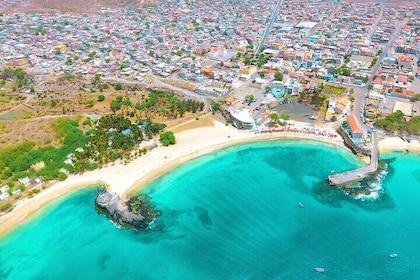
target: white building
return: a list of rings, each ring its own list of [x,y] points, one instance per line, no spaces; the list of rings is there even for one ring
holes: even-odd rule
[[[7,197],[8,199],[10,195],[6,192],[5,193],[1,193],[0,196],[0,200],[2,201],[7,199]]]
[[[9,185],[6,185],[0,188],[0,193],[4,193],[8,191],[9,189]]]
[[[228,107],[227,109],[231,116],[232,121],[235,127],[239,128],[240,129],[252,129],[254,126],[254,120],[251,115],[249,110],[247,109],[231,107]]]
[[[28,186],[30,184],[30,180],[29,177],[26,177],[18,179],[19,182],[25,186]]]

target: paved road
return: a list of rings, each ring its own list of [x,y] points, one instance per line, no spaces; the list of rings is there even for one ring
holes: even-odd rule
[[[379,56],[377,62],[370,72],[370,76],[368,82],[367,81],[367,86],[371,85],[373,81],[372,80],[372,79],[377,73],[382,61],[385,57],[388,52],[389,49],[393,44],[400,34],[404,24],[402,23],[400,23],[396,28],[396,30],[392,37],[391,37],[389,41],[385,46],[385,47],[382,52]]]
[[[397,26],[395,31],[393,35],[385,46],[381,54],[378,58],[377,62],[370,71],[369,76],[368,82],[363,86],[357,85],[351,85],[333,82],[328,83],[333,84],[339,86],[345,86],[354,89],[354,95],[355,99],[353,103],[354,105],[353,113],[359,121],[359,122],[363,127],[365,131],[371,131],[372,128],[364,123],[364,119],[362,114],[365,100],[367,96],[369,87],[373,82],[373,78],[378,72],[380,66],[388,51],[392,46],[395,41],[399,36],[403,27],[406,22],[406,20]]]
[[[207,101],[217,100],[217,98],[209,95],[202,95],[187,89],[175,86],[171,84],[165,83],[153,74],[149,74],[144,81],[140,82],[136,82],[115,77],[106,77],[102,79],[109,82],[118,82],[123,84],[134,85],[139,85],[143,86],[147,88],[162,90],[169,90],[175,93],[181,94],[185,97],[188,97],[200,100],[202,102],[204,102],[206,107],[202,110],[204,111],[207,109],[208,103]]]
[[[382,6],[378,15],[378,17],[375,22],[373,26],[372,25],[372,30],[369,37],[371,39],[373,35],[376,31],[378,25],[381,20],[382,20],[384,7]]]
[[[278,1],[275,7],[270,20],[265,31],[261,40],[256,49],[255,54],[259,54],[260,51],[271,30],[273,23],[275,20],[276,19],[279,8],[283,3],[284,0],[278,0]]]

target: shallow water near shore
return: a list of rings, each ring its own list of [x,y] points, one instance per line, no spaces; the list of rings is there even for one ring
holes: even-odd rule
[[[389,166],[388,174],[383,178],[380,199],[363,201],[350,198],[338,190],[327,187],[324,182],[331,171],[340,172],[361,165],[354,157],[341,149],[322,144],[304,141],[281,141],[241,145],[196,159],[159,178],[143,191],[151,196],[153,205],[162,212],[157,225],[164,225],[162,230],[151,232],[137,232],[117,228],[103,216],[99,216],[94,210],[93,201],[97,193],[95,188],[85,189],[49,205],[29,221],[0,239],[0,279],[390,279],[417,279],[420,274],[419,258],[420,230],[418,206],[420,202],[420,154],[395,153],[384,156]],[[325,273],[315,272],[314,267],[325,267]],[[395,259],[388,256],[393,253],[399,254]]]

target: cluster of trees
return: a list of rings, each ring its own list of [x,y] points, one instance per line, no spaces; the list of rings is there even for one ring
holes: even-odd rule
[[[344,55],[344,63],[346,63],[346,64],[350,62],[351,54],[352,53],[346,53],[348,54]]]
[[[290,115],[283,113],[279,115],[280,114],[275,113],[271,113],[269,116],[270,120],[270,125],[275,125],[280,123],[280,120],[290,120]]]
[[[160,140],[163,145],[166,146],[172,145],[176,143],[175,136],[173,132],[171,131],[166,131],[160,134]]]
[[[140,143],[145,137],[150,138],[162,132],[166,124],[156,123],[149,119],[140,119],[135,123],[120,115],[103,116],[97,123],[96,127],[84,133],[79,127],[79,120],[63,119],[57,120],[53,128],[61,145],[57,147],[52,146],[36,147],[33,142],[27,141],[0,150],[0,185],[7,184],[12,188],[25,188],[17,183],[18,179],[26,177],[34,178],[42,176],[44,180],[52,180],[56,179],[63,180],[67,177],[66,172],[62,172],[64,168],[70,173],[96,169],[99,164],[103,164],[130,155],[135,145]],[[170,145],[175,143],[175,136],[169,131],[161,134],[161,140],[164,145]],[[72,153],[72,165],[66,161]],[[35,164],[43,163],[41,168],[34,168]]]
[[[408,121],[405,120],[404,113],[399,110],[385,117],[385,119],[379,119],[375,121],[375,125],[386,130],[390,132],[403,132],[411,134],[420,134],[420,117],[418,116],[412,118]]]
[[[22,143],[5,148],[0,151],[0,182],[9,184],[10,187],[23,187],[16,185],[17,180],[24,177],[36,177],[41,176],[46,180],[60,179],[64,180],[67,175],[59,170],[63,168],[70,172],[74,171],[71,165],[64,163],[68,154],[73,152],[76,148],[84,146],[87,142],[87,138],[78,127],[78,120],[62,119],[56,122],[54,128],[58,138],[62,144],[60,147],[47,146],[41,147],[36,147],[34,143],[30,141],[26,141]],[[33,167],[34,164],[43,162],[43,168],[36,170]]]
[[[211,106],[210,104],[210,108],[213,114],[215,114],[215,112],[221,109],[221,105],[222,105],[220,101],[212,101]]]
[[[274,76],[274,80],[279,81],[283,81],[283,73],[279,72],[280,71],[277,71]]]
[[[93,51],[88,54],[88,56],[83,60],[86,62],[90,62],[88,61],[94,60],[92,59],[96,56],[97,52],[95,51]]]
[[[378,56],[375,56],[370,64],[369,68],[373,68],[371,67],[375,66],[376,62],[377,64]]]
[[[140,128],[129,120],[121,116],[112,115],[108,116],[105,116],[100,119],[96,128],[87,131],[88,143],[83,149],[74,153],[76,160],[74,163],[75,171],[82,171],[96,168],[97,164],[102,164],[113,161],[127,153],[129,153],[134,146],[143,140],[143,134]]]
[[[101,80],[101,76],[99,74],[95,74],[95,75],[92,79],[91,83],[93,87],[98,88],[100,92],[104,92],[102,91],[109,89],[109,86],[107,82],[103,83]]]
[[[341,67],[335,69],[334,74],[345,76],[350,76],[351,74],[351,70],[345,66],[341,66]]]
[[[245,54],[244,60],[244,64],[247,65],[255,65],[259,67],[261,67],[269,61],[272,57],[273,56],[269,55],[267,56],[261,53],[257,56],[258,55]]]
[[[121,109],[122,102],[122,98],[124,97],[121,96],[117,96],[117,98],[116,99],[111,101],[110,105],[111,109],[114,113],[119,110]]]
[[[74,153],[75,158],[74,167],[75,171],[81,171],[95,169],[98,164],[104,164],[115,160],[118,158],[128,157],[136,145],[143,141],[145,137],[150,138],[159,133],[167,126],[164,124],[156,123],[149,119],[139,119],[136,123],[132,123],[129,119],[119,115],[109,115],[101,118],[96,127],[86,132],[88,139],[88,144]]]
[[[103,117],[97,121],[86,120],[84,123],[92,128],[85,133],[79,128],[79,119],[60,119],[56,121],[53,127],[59,142],[59,146],[45,146],[39,147],[30,141],[0,149],[0,184],[7,184],[12,187],[24,187],[16,183],[18,179],[28,176],[32,178],[42,176],[44,180],[52,180],[56,179],[63,180],[67,177],[67,172],[72,173],[95,169],[99,165],[113,161],[118,158],[127,159],[147,151],[144,149],[138,149],[133,153],[134,147],[146,138],[150,139],[156,135],[160,135],[160,139],[163,145],[173,145],[176,141],[173,132],[169,131],[162,133],[167,125],[152,121],[149,117],[143,118],[137,118],[135,122],[119,114],[115,114]],[[193,113],[203,110],[205,103],[194,100],[183,100],[171,93],[152,91],[147,97],[143,97],[137,104],[133,104],[128,96],[119,96],[111,102],[111,107],[115,113],[123,107],[134,109],[131,111],[142,110],[148,113],[154,113],[158,115],[172,117],[182,116],[187,112]],[[6,68],[1,75],[7,79],[11,77],[22,78],[26,75],[22,69]],[[96,86],[101,84],[100,77],[95,76],[92,80],[92,84]],[[106,96],[100,95],[97,101],[103,101]],[[67,161],[72,154],[72,162]]]
[[[305,90],[300,94],[299,95],[299,99],[298,101],[302,103],[313,105],[314,109],[315,110],[319,110],[325,105],[328,100],[326,96],[322,93],[322,89],[318,88],[316,88],[312,90]]]
[[[0,76],[3,80],[10,79],[16,79],[16,84],[17,88],[20,88],[28,84],[29,84],[29,79],[24,69],[20,68],[7,67],[5,68],[4,68],[0,75]]]
[[[204,107],[204,103],[196,100],[190,99],[185,100],[180,98],[176,95],[172,93],[165,92],[159,91],[151,91],[147,98],[135,104],[135,108],[138,110],[154,113],[161,116],[176,118],[179,117],[183,117],[186,112],[190,112],[195,113],[198,111],[202,111]]]
[[[249,105],[253,102],[255,101],[255,96],[251,94],[247,94],[249,95],[246,95],[244,101]]]
[[[119,83],[114,84],[114,89],[119,91],[120,90],[124,89],[123,88],[122,84],[118,82]]]
[[[166,124],[153,122],[150,118],[146,118],[144,119],[138,119],[137,123],[142,126],[142,128],[146,137],[150,139],[155,135],[156,135],[161,132],[165,127],[166,129]]]

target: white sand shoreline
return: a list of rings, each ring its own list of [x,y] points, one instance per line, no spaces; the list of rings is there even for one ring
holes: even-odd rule
[[[188,123],[179,125],[185,128],[176,133],[177,144],[169,147],[159,147],[125,165],[120,162],[108,165],[99,169],[76,175],[71,175],[64,181],[58,182],[31,198],[24,199],[18,202],[12,211],[0,217],[0,236],[12,229],[27,219],[40,208],[57,198],[85,187],[97,184],[106,185],[109,191],[115,192],[122,196],[131,194],[138,191],[159,176],[194,158],[232,146],[244,143],[275,140],[280,139],[295,139],[310,140],[327,143],[348,150],[345,146],[341,137],[331,137],[331,135],[339,135],[329,126],[315,128],[311,125],[303,123],[296,123],[292,128],[301,132],[280,132],[261,134],[257,134],[247,131],[241,131],[216,121],[209,116],[196,121],[191,121],[190,124],[194,124],[192,128],[188,128]],[[381,152],[394,145],[401,147],[400,143],[396,143],[396,139],[380,142]],[[304,128],[316,129],[326,132],[326,136],[303,133]],[[420,152],[420,144],[412,142],[411,150]]]

